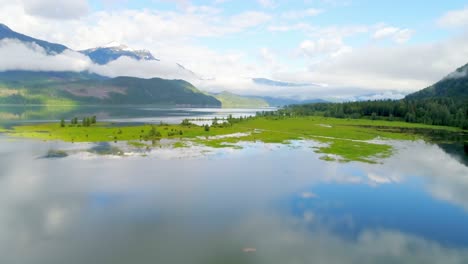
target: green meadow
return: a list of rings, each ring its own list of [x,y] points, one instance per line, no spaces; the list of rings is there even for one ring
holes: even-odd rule
[[[137,125],[124,125],[105,123],[98,123],[87,127],[66,123],[64,127],[57,123],[22,125],[5,128],[0,128],[0,132],[4,133],[13,137],[37,139],[47,141],[58,140],[68,142],[127,142],[129,146],[137,148],[150,148],[158,141],[162,139],[172,139],[172,148],[184,148],[194,144],[203,145],[216,148],[222,148],[226,147],[239,148],[238,142],[258,142],[288,144],[292,140],[312,140],[322,143],[312,151],[324,154],[321,159],[342,162],[354,161],[376,163],[392,154],[394,149],[388,140],[411,140],[422,139],[421,135],[413,132],[418,129],[443,130],[451,132],[461,131],[460,129],[449,127],[441,127],[400,122],[355,119],[357,120],[319,117],[274,118],[270,117],[255,117],[244,119],[231,119],[228,123],[212,126],[208,128],[188,123],[175,125],[164,124],[156,125],[145,124]]]

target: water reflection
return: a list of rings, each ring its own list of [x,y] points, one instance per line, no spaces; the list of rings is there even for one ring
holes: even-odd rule
[[[199,150],[200,154],[182,158],[163,150],[147,157],[114,157],[76,153],[60,159],[37,159],[52,147],[60,149],[90,149],[92,144],[71,144],[29,141],[12,141],[0,136],[0,254],[4,263],[227,263],[464,263],[468,258],[467,246],[468,168],[437,147],[423,142],[395,143],[400,151],[380,166],[357,163],[344,164],[321,161],[310,147],[315,143],[297,142],[293,146],[246,144],[242,150]]]
[[[57,121],[63,118],[67,120],[74,117],[95,116],[101,121],[116,122],[132,122],[155,123],[163,122],[168,123],[179,123],[186,118],[194,118],[211,119],[215,117],[222,118],[226,118],[230,115],[236,118],[255,115],[256,111],[272,111],[276,108],[248,109],[232,109],[210,108],[181,108],[159,107],[123,106],[100,106],[60,107],[30,106],[10,106],[0,105],[0,121],[9,123],[28,122],[46,122]]]

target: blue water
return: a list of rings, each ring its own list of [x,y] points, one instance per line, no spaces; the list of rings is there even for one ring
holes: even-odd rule
[[[345,185],[328,184],[313,186],[310,190],[318,196],[314,199],[305,199],[295,196],[289,204],[293,215],[302,216],[304,212],[311,211],[325,223],[334,223],[329,227],[337,234],[354,240],[362,232],[367,229],[381,229],[396,230],[438,242],[447,246],[454,246],[461,247],[468,246],[468,215],[465,210],[448,202],[435,199],[423,189],[423,183],[417,179],[411,179],[404,184],[389,184],[377,187],[357,184]]]
[[[96,144],[71,144],[25,140],[12,140],[0,135],[0,263],[118,263],[392,263],[468,263],[468,167],[437,146],[421,142],[395,142],[396,154],[381,164],[323,162],[312,148],[313,142],[296,142],[290,146],[270,144],[250,143],[243,145],[243,149],[158,149],[145,156],[135,154],[124,157],[104,156],[87,152]],[[69,150],[71,155],[58,159],[41,159],[50,148]]]

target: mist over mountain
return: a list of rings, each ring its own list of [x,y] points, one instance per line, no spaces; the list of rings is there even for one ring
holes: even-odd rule
[[[314,86],[322,86],[319,84],[299,83],[286,82],[273,80],[265,78],[252,78],[253,82],[257,84],[272,86],[289,87],[295,87]]]
[[[0,72],[0,104],[43,105],[100,105],[104,104],[113,105],[151,105],[213,107],[220,107],[222,103],[215,98],[202,92],[188,82],[181,80],[167,80],[159,78],[146,79],[131,77],[122,77],[110,78],[87,72],[43,72],[21,71]]]
[[[1,74],[1,81],[11,83],[27,80],[31,83],[43,81],[45,75],[55,82],[65,75],[64,80],[76,83],[78,76],[88,75],[94,75],[92,81],[116,78],[122,76],[131,76],[143,79],[151,79],[156,76],[165,79],[182,79],[201,87],[208,86],[215,90],[224,89],[222,85],[217,87],[217,78],[202,77],[179,63],[174,63],[162,61],[154,56],[150,51],[133,49],[125,45],[115,42],[98,47],[79,51],[75,51],[64,45],[53,43],[27,36],[12,30],[4,24],[0,24],[0,40],[3,47],[15,46],[19,43],[26,45],[17,49],[21,56],[14,54],[9,58],[7,53],[3,57],[5,65],[4,70],[9,74]],[[356,95],[346,95],[339,97],[328,97],[326,91],[330,90],[326,84],[315,83],[289,82],[281,81],[265,78],[252,78],[245,82],[246,88],[253,87],[259,88],[262,92],[246,95],[229,91],[211,93],[226,105],[237,106],[282,106],[295,104],[352,101],[360,101],[390,99],[397,100],[405,97],[406,93],[389,91],[385,92]],[[464,65],[439,82],[417,93],[407,96],[407,98],[421,98],[438,96],[463,97],[466,92],[468,65]],[[300,93],[319,92],[322,96],[314,98],[300,97],[285,93],[286,89]],[[278,96],[265,96],[261,95],[272,89],[277,92],[282,91]],[[40,64],[28,63],[29,56]],[[10,59],[17,60],[16,63],[7,64]],[[35,74],[36,70],[42,72],[39,76]],[[100,85],[95,89],[103,89]],[[70,75],[71,70],[76,73]],[[213,101],[209,103],[219,104]]]
[[[0,40],[7,39],[16,39],[22,42],[26,43],[33,44],[33,43],[41,47],[49,54],[56,54],[61,53],[66,50],[69,49],[65,46],[60,44],[47,42],[48,41],[41,40],[19,33],[16,32],[12,30],[7,26],[3,24],[0,23]]]
[[[448,75],[444,78],[431,86],[407,96],[406,99],[415,99],[438,98],[442,98],[444,97],[451,98],[454,100],[468,100],[468,63]]]
[[[73,50],[64,45],[53,43],[23,35],[12,30],[4,24],[0,24],[0,46],[5,52],[4,61],[4,65],[0,65],[0,70],[5,70],[58,71],[91,71],[101,75],[105,75],[109,77],[115,77],[123,75],[128,75],[136,77],[147,78],[158,77],[170,79],[180,79],[195,80],[199,77],[192,71],[183,66],[180,63],[168,61],[162,61],[156,58],[149,50],[133,49],[123,44],[112,42],[105,45],[80,51]]]

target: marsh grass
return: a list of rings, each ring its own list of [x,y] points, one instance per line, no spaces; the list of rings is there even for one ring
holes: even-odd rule
[[[256,142],[288,144],[291,140],[314,140],[325,144],[315,149],[316,152],[338,156],[340,161],[355,161],[373,163],[390,156],[394,151],[390,143],[386,144],[384,140],[411,140],[422,139],[421,135],[409,132],[401,132],[407,129],[420,129],[442,130],[454,132],[462,130],[456,128],[432,126],[399,122],[327,118],[323,117],[280,118],[276,119],[258,117],[236,122],[228,126],[213,126],[207,132],[203,126],[192,125],[170,125],[166,124],[154,125],[124,125],[100,123],[88,127],[70,126],[60,127],[60,124],[39,124],[15,126],[8,129],[0,127],[0,132],[6,133],[12,136],[45,140],[59,140],[67,142],[111,142],[126,141],[128,145],[139,148],[149,148],[155,145],[154,143],[162,139],[173,139],[177,141],[171,147],[178,148],[190,147],[190,142],[215,148],[242,148],[236,143],[243,142]],[[237,134],[235,133],[245,133],[241,136],[220,138],[216,136]],[[328,156],[325,156],[324,160],[336,160]],[[379,139],[378,143],[374,142],[375,139]],[[169,133],[176,130],[178,133]]]

